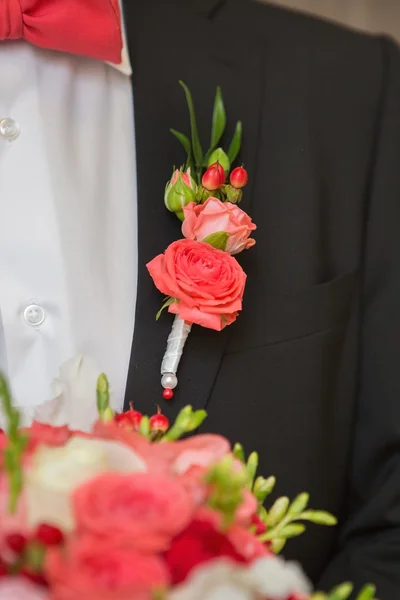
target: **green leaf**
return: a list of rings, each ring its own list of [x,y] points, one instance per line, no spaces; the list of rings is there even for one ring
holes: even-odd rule
[[[242,139],[242,123],[243,122],[239,121],[236,126],[234,134],[227,155],[229,159],[231,164],[232,164],[238,155],[240,151]]]
[[[254,483],[253,492],[258,502],[262,504],[265,500],[268,495],[272,493],[274,486],[275,488],[276,481],[275,477],[270,477],[267,479],[259,475]]]
[[[268,527],[270,528],[272,527],[282,520],[282,518],[286,515],[289,505],[289,497],[282,497],[277,499],[269,511],[268,522]]]
[[[182,145],[186,152],[189,158],[190,155],[191,157],[191,152],[192,152],[191,148],[191,144],[189,138],[184,134],[172,128],[171,127],[170,131],[178,140]]]
[[[233,451],[234,456],[243,463],[245,463],[245,456],[243,447],[240,443],[236,443],[234,446]]]
[[[373,585],[366,585],[357,596],[357,600],[374,600],[376,591],[376,587]]]
[[[201,167],[203,158],[203,152],[201,144],[198,133],[197,124],[194,105],[191,93],[187,85],[182,81],[178,81],[184,90],[189,111],[191,130],[191,136],[192,138],[191,143],[194,157],[197,168]]]
[[[329,526],[333,526],[337,525],[337,520],[334,516],[327,512],[323,511],[316,511],[311,510],[303,512],[299,515],[299,519],[309,521],[315,524],[320,525]]]
[[[150,420],[148,416],[143,416],[140,422],[139,428],[139,432],[146,437],[148,437],[150,433]]]
[[[256,473],[258,468],[259,462],[259,457],[257,452],[252,452],[248,458],[246,468],[249,476],[250,482],[250,489],[252,489]]]
[[[329,597],[328,595],[329,600],[347,600],[351,594],[353,590],[353,586],[351,583],[347,582],[340,585],[330,592]]]
[[[288,539],[289,538],[296,537],[304,533],[306,529],[305,525],[299,524],[290,524],[285,527],[280,531],[279,535],[284,538]]]
[[[207,416],[207,412],[204,410],[198,410],[194,412],[192,416],[189,424],[186,431],[189,432],[194,430],[201,426],[202,422],[203,423]]]
[[[208,167],[218,162],[224,169],[226,176],[230,169],[231,164],[227,155],[222,148],[216,148],[209,157],[206,166]]]
[[[222,232],[216,232],[205,237],[202,241],[208,244],[217,249],[225,251],[228,239],[230,234],[220,231]]]
[[[157,311],[156,317],[156,321],[158,321],[164,309],[168,307],[174,303],[175,302],[175,298],[171,297],[169,297],[163,304],[158,312]]]
[[[281,538],[276,538],[271,541],[271,547],[272,551],[276,554],[278,554],[282,551],[286,544],[287,539]]]
[[[309,500],[309,494],[307,493],[304,493],[300,494],[294,499],[289,508],[288,513],[289,514],[293,516],[297,516],[298,515],[305,510],[308,504]]]
[[[259,508],[258,515],[259,517],[263,523],[266,523],[268,515],[267,511],[264,506],[262,506]]]
[[[218,85],[217,89],[214,104],[212,124],[211,143],[211,148],[213,148],[218,144],[222,137],[226,126],[226,114],[223,101],[221,89]]]

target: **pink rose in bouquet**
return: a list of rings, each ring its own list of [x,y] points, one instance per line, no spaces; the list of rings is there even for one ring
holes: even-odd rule
[[[249,237],[256,228],[256,226],[247,213],[242,210],[236,205],[229,202],[223,202],[216,198],[211,197],[203,204],[197,204],[192,202],[183,209],[185,218],[182,227],[182,232],[185,237],[192,240],[202,241],[206,241],[219,234],[227,234],[220,238],[226,241],[224,249],[229,254],[234,255],[255,245],[255,240]]]
[[[189,240],[178,240],[170,245],[163,254],[159,255],[150,262],[147,267],[156,286],[161,292],[175,300],[168,307],[169,312],[176,314],[184,321],[219,331],[236,320],[238,313],[242,308],[242,301],[246,280],[246,276],[243,270],[235,259],[225,252],[214,248],[206,243]]]
[[[188,525],[194,509],[194,504],[190,496],[178,482],[166,476],[147,473],[138,473],[130,475],[108,473],[96,478],[79,488],[74,495],[74,506],[78,530],[82,532],[89,532],[103,537],[116,538],[139,550],[147,552],[155,552],[166,549],[172,538]]]
[[[169,583],[169,573],[163,561],[157,556],[138,552],[130,548],[119,545],[110,539],[100,540],[96,537],[86,536],[71,539],[63,549],[50,549],[45,566],[45,572],[51,588],[51,600],[153,600],[155,591],[165,589]]]

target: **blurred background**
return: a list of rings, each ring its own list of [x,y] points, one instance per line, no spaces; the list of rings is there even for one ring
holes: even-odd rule
[[[400,0],[268,0],[268,3],[279,5],[324,17],[362,30],[388,34],[395,38],[400,42]]]

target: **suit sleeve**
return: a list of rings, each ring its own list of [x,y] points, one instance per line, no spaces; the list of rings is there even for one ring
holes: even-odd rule
[[[383,62],[383,86],[368,193],[363,254],[363,281],[361,317],[359,373],[359,393],[354,432],[354,441],[349,490],[348,517],[342,529],[338,551],[326,572],[320,587],[324,590],[345,580],[354,582],[359,589],[366,582],[376,583],[378,600],[395,600],[400,598],[400,49],[391,41],[382,38],[381,47]]]

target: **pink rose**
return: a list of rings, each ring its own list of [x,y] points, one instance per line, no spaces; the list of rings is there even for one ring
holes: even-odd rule
[[[248,215],[236,205],[229,202],[224,203],[214,197],[210,197],[204,204],[197,205],[196,203],[192,202],[183,208],[185,218],[182,227],[182,232],[185,237],[192,240],[203,241],[210,235],[222,232],[228,234],[225,251],[232,255],[238,254],[243,250],[250,248],[255,244],[255,240],[249,237],[256,228],[256,226]]]
[[[73,498],[78,530],[125,542],[141,551],[148,552],[159,551],[165,549],[173,537],[186,527],[191,518],[194,508],[194,503],[189,494],[179,482],[167,476],[147,473],[124,474],[106,473],[83,485],[75,491]]]
[[[183,239],[172,243],[166,250],[164,254],[159,255],[150,262],[147,267],[156,286],[162,293],[175,299],[168,310],[188,322],[219,331],[236,320],[238,313],[242,308],[242,301],[246,279],[246,275],[236,260],[225,252],[216,249],[206,243]]]
[[[51,596],[52,600],[133,600],[153,600],[156,589],[163,590],[169,583],[169,574],[163,561],[155,556],[139,553],[129,548],[116,545],[112,540],[100,540],[95,537],[88,536],[71,540],[64,549],[50,549],[47,555],[45,570],[52,592]]]
[[[173,471],[180,474],[184,473],[193,467],[208,467],[230,453],[231,447],[230,442],[222,436],[214,434],[198,434],[186,439],[177,441],[170,445],[169,453],[171,454]],[[164,443],[161,448],[165,445]]]

